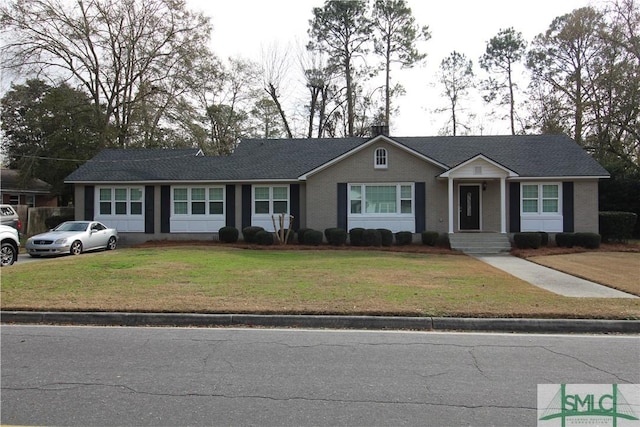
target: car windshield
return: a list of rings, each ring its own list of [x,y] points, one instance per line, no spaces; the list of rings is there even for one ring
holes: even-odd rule
[[[86,230],[89,223],[85,222],[66,222],[61,224],[54,229],[56,231],[84,231]]]

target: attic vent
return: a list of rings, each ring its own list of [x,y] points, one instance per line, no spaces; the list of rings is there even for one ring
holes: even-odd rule
[[[482,166],[475,166],[474,169],[474,175],[482,175]]]

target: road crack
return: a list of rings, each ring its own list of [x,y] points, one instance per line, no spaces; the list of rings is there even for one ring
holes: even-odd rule
[[[121,384],[87,383],[70,382],[68,383],[52,383],[34,387],[1,387],[6,391],[16,391],[33,390],[47,392],[57,392],[61,390],[70,390],[85,387],[107,387],[117,389],[124,393],[161,397],[192,398],[250,399],[263,400],[281,402],[291,402],[295,401],[304,402],[338,403],[353,404],[396,405],[424,406],[445,407],[465,409],[482,409],[486,408],[499,409],[518,409],[536,411],[537,407],[527,406],[493,405],[476,405],[408,400],[360,399],[348,399],[294,396],[290,397],[281,397],[253,394],[237,394],[188,392],[180,393],[154,392],[137,390],[132,387]]]

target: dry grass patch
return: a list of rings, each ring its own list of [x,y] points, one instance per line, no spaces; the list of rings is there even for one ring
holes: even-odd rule
[[[530,257],[526,259],[536,263],[614,288],[640,296],[640,252],[583,252],[579,253]]]

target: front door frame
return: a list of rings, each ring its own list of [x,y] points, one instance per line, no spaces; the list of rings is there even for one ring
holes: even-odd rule
[[[462,183],[458,185],[458,209],[459,213],[458,218],[458,229],[461,231],[482,231],[482,183]],[[477,189],[478,198],[476,202],[472,208],[476,208],[477,216],[477,228],[462,228],[463,207],[462,198],[463,193],[462,190],[463,187],[473,187]]]

